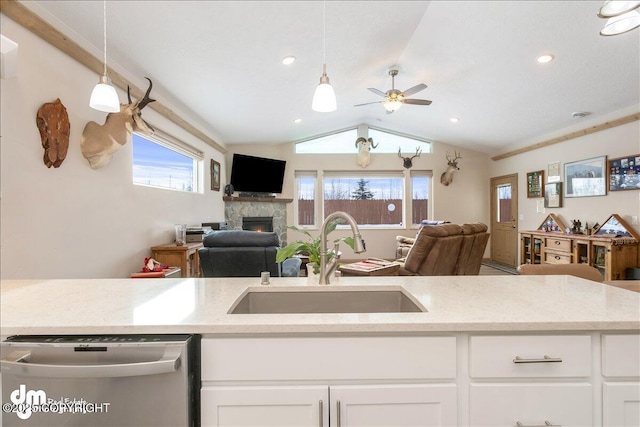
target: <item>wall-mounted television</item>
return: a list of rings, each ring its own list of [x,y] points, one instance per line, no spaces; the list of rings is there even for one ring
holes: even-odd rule
[[[259,197],[276,193],[282,193],[286,161],[274,159],[245,155],[234,153],[230,181],[234,191],[245,193],[240,195]]]

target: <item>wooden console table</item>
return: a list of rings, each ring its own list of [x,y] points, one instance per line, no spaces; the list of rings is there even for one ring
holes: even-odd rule
[[[173,243],[157,246],[151,248],[153,258],[159,262],[167,265],[180,267],[182,273],[182,277],[200,277],[200,271],[198,249],[203,247],[203,242],[192,242],[179,246]]]
[[[521,264],[531,263],[536,264],[544,263],[553,264],[560,264],[583,263],[596,267],[602,274],[605,281],[621,280],[625,278],[626,268],[638,267],[638,242],[635,238],[619,237],[591,236],[558,232],[536,231],[521,231]]]

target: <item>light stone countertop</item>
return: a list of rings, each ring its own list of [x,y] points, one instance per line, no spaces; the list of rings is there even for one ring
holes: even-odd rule
[[[483,331],[541,331],[640,330],[640,293],[630,291],[569,276],[472,276],[416,277],[387,276],[383,277],[341,277],[323,289],[348,290],[356,286],[376,286],[381,290],[402,286],[427,309],[426,313],[316,314],[226,314],[236,299],[249,287],[264,289],[291,287],[310,289],[306,278],[271,278],[271,287],[260,287],[260,278],[175,279],[1,280],[0,335],[30,334],[110,334],[155,333],[197,333],[205,335],[244,334],[387,334]]]

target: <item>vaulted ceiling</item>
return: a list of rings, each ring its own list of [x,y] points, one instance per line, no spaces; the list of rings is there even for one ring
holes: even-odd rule
[[[249,143],[271,144],[294,141],[364,123],[492,154],[514,145],[530,143],[560,130],[634,109],[640,104],[640,29],[618,36],[605,37],[598,35],[605,21],[596,15],[603,1],[270,1],[107,1],[108,65],[125,70],[139,81],[148,75],[154,82],[153,95],[207,126],[214,139],[225,145]],[[102,55],[103,3],[99,1],[33,1],[24,4],[98,57]],[[388,67],[399,65],[396,88],[403,90],[423,82],[429,87],[411,97],[432,100],[431,106],[406,105],[389,115],[380,103],[355,108],[355,104],[381,100],[366,88],[391,89]],[[312,112],[311,100],[323,68],[323,6],[326,10],[326,69],[337,96],[338,110],[331,113]],[[538,64],[536,57],[547,52],[556,58],[548,64]],[[297,57],[292,65],[283,65],[281,61],[288,54]],[[572,112],[587,112],[585,118],[573,118]]]

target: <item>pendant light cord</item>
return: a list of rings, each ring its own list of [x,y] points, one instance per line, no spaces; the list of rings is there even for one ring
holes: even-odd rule
[[[106,77],[107,73],[107,29],[106,8],[106,0],[104,0],[103,5],[103,30],[104,52],[104,74]]]
[[[324,0],[323,3],[323,64],[326,64],[326,0]]]

